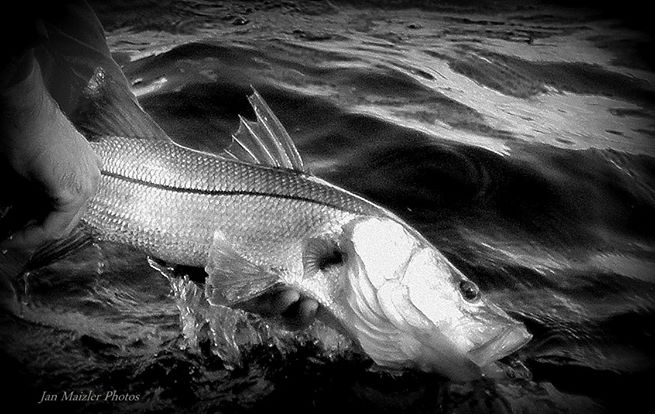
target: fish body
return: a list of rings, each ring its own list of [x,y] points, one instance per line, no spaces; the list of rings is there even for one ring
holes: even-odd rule
[[[82,220],[85,229],[98,239],[130,245],[164,262],[201,268],[207,273],[206,292],[209,303],[232,306],[255,297],[283,283],[320,302],[323,318],[353,339],[378,365],[396,368],[415,367],[463,380],[478,377],[486,366],[519,348],[531,338],[525,327],[483,297],[473,283],[454,267],[433,245],[399,217],[372,202],[311,175],[304,167],[291,139],[258,93],[249,97],[258,121],[241,120],[239,131],[233,135],[233,144],[220,154],[209,154],[182,147],[169,140],[137,139],[114,136],[97,136],[91,144],[103,163],[101,184]]]
[[[320,180],[297,171],[231,161],[162,141],[140,140],[118,137],[105,137],[91,144],[103,163],[102,180],[96,195],[90,202],[83,220],[102,239],[134,246],[153,256],[169,262],[205,268],[215,231],[220,230],[245,257],[259,265],[278,266],[281,256],[286,256],[293,244],[305,237],[313,237],[321,232],[337,229],[348,221],[363,215],[385,215],[384,209]]]

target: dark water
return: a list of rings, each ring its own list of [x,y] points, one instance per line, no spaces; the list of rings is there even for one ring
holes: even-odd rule
[[[507,362],[509,378],[457,384],[435,375],[413,372],[394,374],[375,369],[369,360],[353,352],[344,339],[320,326],[294,336],[252,317],[207,308],[194,282],[161,276],[140,253],[99,245],[16,283],[24,305],[16,313],[0,315],[3,377],[13,380],[1,391],[27,408],[92,412],[225,412],[366,410],[361,412],[461,413],[476,412],[629,412],[647,401],[655,379],[655,178],[654,72],[647,53],[651,40],[624,20],[592,8],[555,7],[532,2],[444,4],[398,2],[383,8],[372,2],[258,2],[236,3],[187,1],[158,6],[128,2],[96,5],[112,49],[145,109],[180,143],[204,150],[221,150],[238,124],[237,114],[251,115],[246,98],[252,85],[265,97],[295,140],[308,166],[318,175],[390,208],[416,226],[491,298],[527,326],[535,339]],[[102,401],[36,404],[44,393],[101,393]],[[114,390],[117,396],[105,401],[105,393]]]

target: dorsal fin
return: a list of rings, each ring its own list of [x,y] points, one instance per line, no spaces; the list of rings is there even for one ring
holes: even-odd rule
[[[288,133],[258,92],[253,87],[253,94],[248,97],[256,116],[256,121],[249,121],[239,115],[240,122],[238,130],[232,135],[233,143],[220,154],[224,158],[243,162],[290,169],[303,172],[307,172],[296,147]]]
[[[102,67],[97,67],[82,94],[81,101],[72,117],[74,124],[87,138],[92,140],[100,136],[118,136],[139,139],[153,139],[171,141],[169,137],[145,111],[139,104],[135,96],[130,90],[126,78],[117,79],[108,75]]]

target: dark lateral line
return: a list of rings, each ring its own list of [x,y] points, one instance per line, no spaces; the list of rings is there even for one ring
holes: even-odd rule
[[[126,181],[132,183],[145,186],[174,192],[206,195],[225,196],[247,195],[250,196],[261,196],[302,201],[325,206],[347,212],[353,212],[349,210],[332,204],[313,199],[291,195],[241,190],[206,190],[194,188],[177,187],[145,181],[143,180],[125,176],[104,170],[100,170],[102,175]]]

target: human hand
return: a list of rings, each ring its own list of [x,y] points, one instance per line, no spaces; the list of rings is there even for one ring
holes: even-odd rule
[[[0,93],[0,158],[14,173],[16,178],[32,184],[30,190],[41,194],[20,194],[23,198],[48,198],[45,216],[35,218],[0,244],[2,248],[28,248],[35,247],[44,242],[66,236],[75,226],[83,214],[87,200],[95,193],[100,180],[100,162],[88,143],[61,111],[44,86],[38,63],[34,60],[31,72],[25,79]],[[4,185],[10,187],[13,183],[5,181]]]
[[[308,327],[315,319],[319,306],[318,302],[310,298],[304,297],[298,292],[290,288],[284,288],[284,289],[265,294],[249,301],[239,306],[244,310],[258,314],[267,317],[281,316],[286,326],[293,330],[299,330]]]

